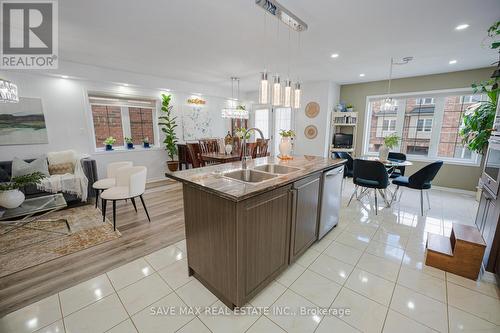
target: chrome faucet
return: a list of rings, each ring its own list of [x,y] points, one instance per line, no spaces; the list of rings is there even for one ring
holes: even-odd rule
[[[264,140],[264,136],[261,130],[257,128],[252,128],[248,129],[243,132],[242,145],[242,169],[247,169],[247,158],[251,160],[251,156],[249,157],[246,156],[247,150],[246,140],[247,135],[251,130],[255,130],[258,132],[259,132],[261,139]]]

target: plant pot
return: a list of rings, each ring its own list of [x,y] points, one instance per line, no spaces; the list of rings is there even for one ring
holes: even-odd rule
[[[130,149],[134,149],[134,144],[132,143],[127,143],[127,148]]]
[[[0,206],[1,206],[8,209],[16,208],[20,206],[24,201],[25,197],[24,193],[17,189],[12,189],[14,190],[0,191]]]
[[[178,170],[178,161],[167,161],[167,165],[168,169],[172,172],[174,172]]]
[[[383,161],[387,161],[388,159],[389,152],[389,148],[387,146],[383,145],[379,148],[379,160],[383,162]]]
[[[354,109],[352,108],[346,108],[347,112],[353,112]]]
[[[285,157],[290,156],[291,151],[292,147],[291,142],[291,138],[289,137],[282,137],[279,146],[280,157]]]
[[[112,145],[108,144],[106,144],[105,149],[107,151],[112,151],[113,149]]]
[[[143,143],[143,147],[146,148],[150,148],[150,143]]]

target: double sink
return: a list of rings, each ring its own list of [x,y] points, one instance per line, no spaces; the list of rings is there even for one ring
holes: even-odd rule
[[[294,167],[285,166],[276,164],[266,164],[257,166],[252,169],[241,169],[229,172],[223,174],[224,177],[240,181],[247,183],[251,183],[255,184],[278,177],[278,176],[287,174],[302,170],[302,169]]]

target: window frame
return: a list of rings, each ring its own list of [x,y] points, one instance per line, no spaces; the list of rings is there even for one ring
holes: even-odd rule
[[[422,119],[417,119],[416,131],[419,132],[432,132],[433,120],[433,118],[424,118]],[[422,121],[422,125],[419,129],[419,122]],[[426,124],[429,123],[430,123],[430,125]]]
[[[127,153],[146,151],[164,150],[160,145],[160,131],[158,125],[158,118],[161,106],[161,100],[156,96],[150,96],[127,94],[120,93],[115,91],[105,90],[90,90],[84,89],[85,107],[87,111],[87,120],[90,137],[90,143],[94,154]],[[92,95],[105,95],[113,98],[136,100],[142,100],[147,99],[155,102],[155,106],[151,108],[153,113],[152,117],[153,124],[154,142],[150,142],[150,148],[145,148],[141,145],[135,145],[133,149],[128,149],[124,146],[126,145],[113,147],[113,151],[106,151],[104,147],[99,147],[97,146],[95,130],[93,120],[92,105],[97,104],[89,102]],[[122,116],[122,128],[124,124]],[[106,105],[104,102],[102,105]]]
[[[428,156],[411,155],[407,153],[407,158],[412,161],[431,162],[438,160],[442,160],[446,164],[474,166],[480,166],[482,155],[472,152],[473,159],[466,160],[455,158],[450,158],[438,156],[438,149],[442,124],[444,113],[444,100],[446,96],[455,95],[472,95],[473,91],[469,88],[460,88],[456,89],[448,89],[429,91],[412,92],[386,95],[372,95],[366,96],[365,107],[365,114],[363,128],[362,155],[377,156],[378,152],[370,152],[369,148],[371,119],[372,115],[370,103],[375,100],[391,97],[395,99],[401,99],[405,102],[407,98],[432,97],[434,104],[429,104],[435,106],[435,112],[432,120],[431,135]],[[405,106],[403,101],[403,107],[397,112],[397,124],[401,124],[404,117]],[[402,126],[396,126],[396,133],[401,136],[402,130]],[[397,152],[400,148],[399,146],[396,148]],[[419,104],[422,105],[429,105],[427,104]]]

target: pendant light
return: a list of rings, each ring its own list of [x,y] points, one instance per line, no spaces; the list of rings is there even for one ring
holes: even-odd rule
[[[235,77],[231,77],[231,99],[229,102],[230,106],[225,108],[221,110],[221,114],[222,118],[239,119],[249,119],[249,111],[243,106],[239,104],[240,100],[239,99],[239,78]],[[237,87],[237,98],[234,98],[234,85],[236,81]]]
[[[389,112],[395,111],[397,106],[397,102],[390,96],[391,94],[391,87],[393,68],[394,65],[404,65],[408,63],[412,60],[413,60],[413,57],[404,57],[401,62],[395,62],[393,58],[391,57],[390,63],[390,67],[389,76],[387,97],[383,99],[380,110],[382,111]]]
[[[288,77],[285,83],[283,101],[283,106],[287,108],[288,108],[292,107],[292,84],[290,79],[290,45],[291,31],[289,27],[288,34],[288,46],[287,51],[288,49],[288,64],[287,75]]]
[[[300,109],[301,105],[301,85],[298,79],[297,82],[295,84],[293,100],[293,107],[296,109]],[[298,58],[300,58],[300,32],[298,32],[298,48],[297,55],[298,53]]]
[[[269,89],[268,74],[266,70],[263,70],[265,71],[261,73],[261,78],[259,88],[259,103],[262,104],[268,104],[269,102]],[[264,37],[265,39],[267,35],[267,28],[266,30],[267,24],[267,16],[266,18],[267,13],[265,11],[264,14]],[[265,41],[264,40],[265,43],[267,39],[266,38]]]
[[[278,106],[282,105],[282,99],[281,101],[282,95],[282,89],[280,77],[278,73],[276,73],[273,78],[272,95],[272,105],[274,106]],[[279,45],[279,22],[281,21],[277,21],[277,43],[275,44]],[[279,46],[278,48],[278,56],[279,54]]]
[[[17,103],[19,102],[18,91],[17,85],[7,80],[1,79],[0,77],[0,103],[4,103],[8,102],[13,103]]]

